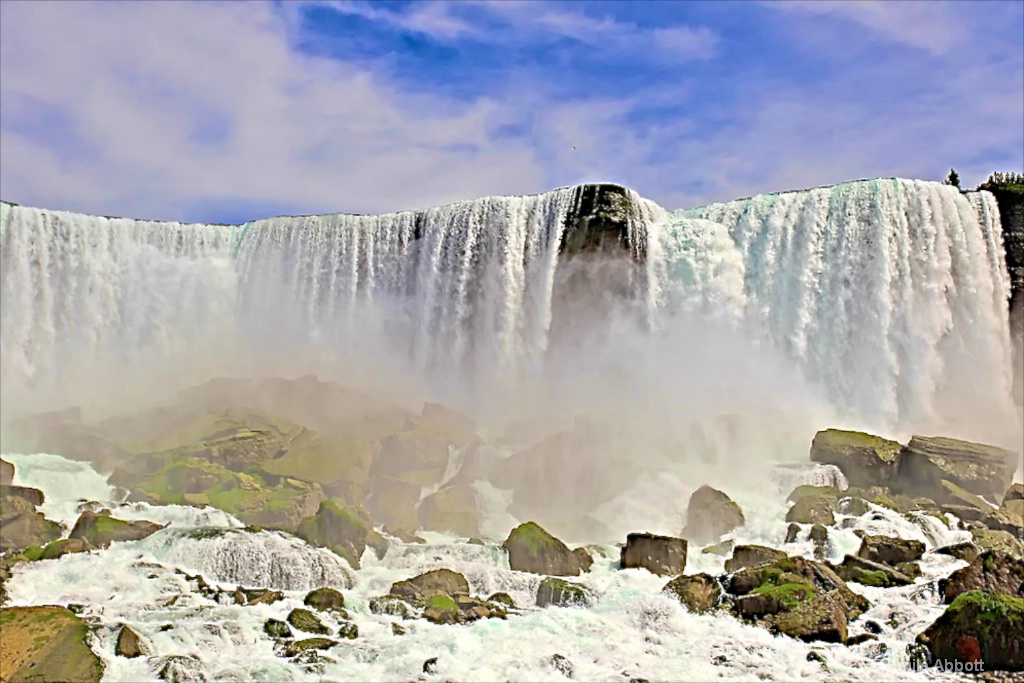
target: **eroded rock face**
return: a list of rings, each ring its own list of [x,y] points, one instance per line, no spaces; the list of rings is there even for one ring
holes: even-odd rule
[[[1016,559],[1024,559],[1024,546],[1019,539],[1008,532],[992,530],[985,528],[971,530],[973,542],[984,551],[992,550],[1004,553]]]
[[[687,554],[687,541],[681,538],[669,537],[643,533],[632,533],[627,536],[626,545],[621,549],[620,569],[642,568],[659,575],[680,575],[685,569]]]
[[[986,593],[1010,596],[1016,598],[1024,598],[1024,561],[997,551],[986,551],[974,559],[969,566],[958,570],[938,583],[945,603],[952,603],[958,596],[971,591],[982,591]]]
[[[942,482],[946,480],[976,495],[983,496],[991,500],[1001,500],[1010,484],[1020,456],[1004,449],[993,446],[943,437],[930,437],[914,436],[900,454],[898,476],[901,488],[909,495],[928,497],[938,501],[944,496]]]
[[[7,681],[100,681],[103,673],[102,663],[89,647],[87,625],[66,608],[46,606],[42,607],[16,607],[0,609],[3,642],[0,651],[0,679]]]
[[[926,645],[932,657],[936,659],[983,664],[984,671],[1024,671],[1024,600],[1006,595],[992,594],[981,591],[968,591],[957,596],[940,618],[918,637],[918,642]]]
[[[688,504],[686,525],[681,535],[690,542],[700,545],[704,545],[715,542],[723,535],[743,525],[745,521],[742,509],[723,492],[705,485],[693,493]]]
[[[514,570],[553,576],[578,576],[581,571],[578,559],[566,545],[533,522],[526,522],[512,530],[502,546],[508,552],[510,568]]]
[[[813,439],[810,454],[810,461],[837,466],[846,477],[851,487],[864,488],[877,485],[887,486],[894,480],[897,470],[897,460],[902,446],[897,442],[860,432],[829,429],[817,433]]]
[[[722,589],[717,579],[709,574],[702,573],[689,576],[681,575],[672,580],[663,588],[663,592],[670,594],[678,600],[693,613],[705,613],[714,609],[719,605],[722,595]]]
[[[470,484],[461,482],[446,486],[423,499],[419,506],[418,514],[419,524],[423,529],[449,532],[460,536],[471,537],[480,535],[478,510],[475,491]]]
[[[1017,539],[1024,538],[1024,499],[1010,499],[1004,501],[999,508],[990,512],[981,519],[982,524],[992,530],[1008,532]]]

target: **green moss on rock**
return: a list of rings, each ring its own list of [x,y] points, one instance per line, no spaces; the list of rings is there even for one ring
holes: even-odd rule
[[[83,621],[64,607],[19,607],[0,609],[0,629],[3,653],[0,657],[0,679],[14,683],[18,682],[81,681],[99,681],[103,673],[102,663],[89,646],[89,629]]]

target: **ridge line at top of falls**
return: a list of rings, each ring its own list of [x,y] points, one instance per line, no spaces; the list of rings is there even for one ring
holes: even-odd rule
[[[24,205],[1,199],[0,204],[9,206],[61,214],[67,214],[112,220],[124,220],[154,223],[177,223],[183,226],[204,226],[241,227],[254,222],[286,218],[303,218],[340,216],[363,217],[375,217],[394,216],[406,214],[416,214],[464,203],[496,198],[513,197],[537,197],[562,191],[581,189],[587,187],[610,187],[635,192],[629,187],[615,182],[587,182],[553,188],[549,190],[519,195],[512,194],[504,195],[491,195],[451,201],[418,209],[410,209],[377,213],[358,213],[336,212],[301,214],[284,214],[255,218],[237,223],[224,223],[141,218],[93,214],[84,212]]]

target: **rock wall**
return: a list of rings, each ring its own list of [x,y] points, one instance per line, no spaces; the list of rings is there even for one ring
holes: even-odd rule
[[[1010,321],[1011,333],[1014,340],[1014,398],[1018,404],[1024,404],[1024,194],[1008,189],[996,188],[989,190],[995,197],[999,208],[1006,255],[1006,260],[1011,282]]]

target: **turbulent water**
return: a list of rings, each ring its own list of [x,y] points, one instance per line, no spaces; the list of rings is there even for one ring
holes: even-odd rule
[[[427,534],[428,544],[393,543],[381,561],[368,550],[361,570],[353,573],[335,556],[341,574],[324,573],[324,552],[282,534],[240,532],[238,521],[216,511],[156,506],[120,506],[111,499],[115,491],[86,465],[47,455],[3,454],[17,465],[15,484],[42,488],[53,511],[79,505],[78,490],[111,508],[115,517],[159,519],[170,526],[142,541],[115,543],[109,549],[18,565],[8,585],[13,605],[75,604],[96,628],[91,646],[106,664],[105,681],[153,681],[168,656],[192,656],[189,678],[215,680],[310,681],[452,680],[467,681],[523,680],[556,681],[567,679],[549,660],[556,653],[571,661],[576,680],[610,681],[647,680],[822,680],[826,675],[840,680],[875,681],[954,680],[950,674],[911,671],[905,647],[944,610],[931,582],[966,564],[947,556],[927,554],[922,564],[924,576],[905,588],[878,589],[850,584],[872,601],[873,607],[851,627],[855,635],[868,619],[881,625],[880,641],[850,647],[778,637],[729,617],[691,614],[660,591],[666,580],[639,569],[617,570],[617,547],[593,547],[595,567],[579,579],[599,597],[591,608],[535,608],[535,595],[540,576],[509,570],[507,555],[496,545],[471,545],[443,535]],[[405,621],[407,635],[392,634],[392,617],[370,613],[369,598],[387,593],[392,583],[442,566],[465,574],[473,594],[509,593],[522,609],[505,620],[484,620],[461,626],[439,626],[420,620]],[[321,581],[345,590],[346,606],[361,635],[325,654],[337,661],[316,675],[278,656],[262,625],[267,618],[281,619],[302,601],[306,588]],[[744,504],[749,521],[734,534],[738,542],[767,543],[810,558],[814,549],[806,540],[783,546],[785,492],[798,483],[843,483],[834,468],[810,466],[779,469],[774,479]],[[930,516],[909,519],[876,507],[860,518],[840,516],[828,550],[835,561],[859,546],[856,530],[919,539],[930,549],[968,538]],[[286,600],[271,605],[239,606],[208,597],[190,575],[231,592],[238,585],[284,589]],[[114,656],[116,636],[121,624],[128,624],[143,637],[148,656],[132,659]],[[723,558],[691,552],[686,571],[722,573]],[[436,656],[437,673],[423,677],[423,662]],[[814,650],[824,656],[829,673],[807,655]]]
[[[345,381],[396,379],[402,390],[460,399],[462,406],[503,405],[547,373],[561,239],[575,192],[567,188],[537,196],[485,198],[422,211],[376,216],[339,215],[273,218],[239,226],[187,225],[95,217],[0,204],[0,369],[5,406],[39,408],[133,401],[216,374],[324,372]],[[996,204],[988,192],[965,195],[938,183],[884,179],[755,198],[671,214],[631,193],[633,246],[646,255],[645,277],[638,278],[635,299],[646,307],[647,337],[664,336],[647,347],[633,335],[607,352],[649,357],[668,370],[694,352],[687,344],[705,326],[719,335],[705,344],[747,357],[753,344],[784,359],[794,384],[806,383],[825,397],[834,414],[877,430],[945,429],[968,437],[1019,440],[1010,393],[1011,362],[1006,299],[1009,292]],[[581,337],[596,339],[607,318]],[[596,340],[586,354],[600,355]],[[581,376],[603,372],[590,366]]]

